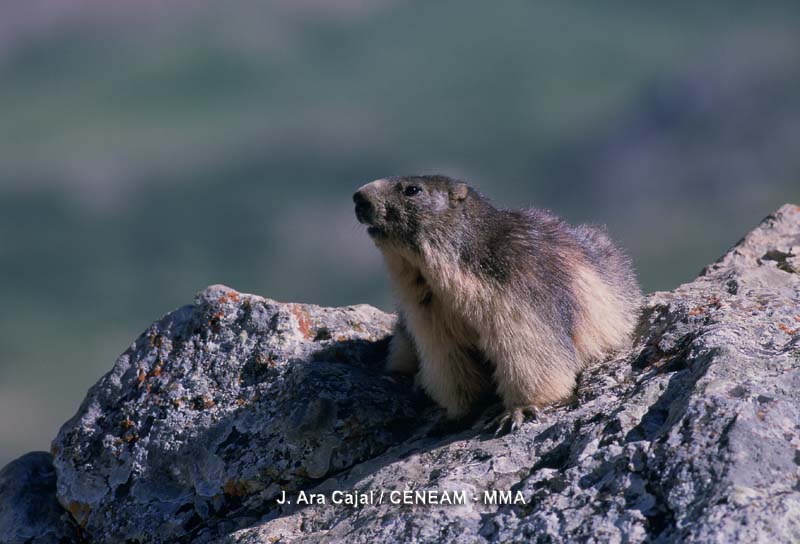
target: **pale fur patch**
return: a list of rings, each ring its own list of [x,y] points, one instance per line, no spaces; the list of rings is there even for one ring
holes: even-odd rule
[[[635,315],[625,307],[624,297],[619,293],[615,293],[615,287],[609,285],[593,270],[586,266],[577,266],[575,272],[574,292],[578,299],[579,314],[575,329],[574,342],[580,358],[583,364],[602,359],[610,353],[622,349],[629,343],[631,334],[635,326]]]

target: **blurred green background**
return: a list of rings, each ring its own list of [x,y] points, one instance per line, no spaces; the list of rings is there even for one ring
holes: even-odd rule
[[[688,280],[782,202],[800,201],[800,8],[799,2],[559,2],[447,0],[438,2],[378,0],[173,1],[13,0],[0,5],[0,465],[30,449],[47,449],[60,424],[73,415],[88,388],[151,321],[191,299],[204,285],[220,283],[280,300],[335,305],[366,302],[391,310],[391,298],[378,253],[353,218],[350,195],[362,183],[391,174],[440,172],[469,179],[499,204],[548,206],[571,221],[604,222],[634,257],[646,290],[667,289]]]

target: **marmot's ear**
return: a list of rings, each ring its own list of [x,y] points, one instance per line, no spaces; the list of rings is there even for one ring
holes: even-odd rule
[[[465,199],[468,195],[469,187],[466,183],[458,182],[451,187],[450,192],[451,199],[455,201],[461,201]]]

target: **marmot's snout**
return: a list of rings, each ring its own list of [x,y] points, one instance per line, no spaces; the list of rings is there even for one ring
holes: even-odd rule
[[[355,204],[355,213],[358,221],[363,224],[369,224],[374,218],[375,207],[366,195],[365,195],[363,190],[358,190],[353,196],[353,200]]]
[[[378,180],[363,186],[353,195],[353,200],[355,204],[355,214],[359,222],[368,226],[368,234],[375,239],[384,237],[386,224],[385,209],[382,192],[386,183],[384,180]]]

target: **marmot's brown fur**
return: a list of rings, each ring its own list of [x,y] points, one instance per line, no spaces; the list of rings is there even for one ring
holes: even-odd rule
[[[486,389],[494,387],[508,409],[501,425],[519,426],[525,414],[571,395],[578,373],[588,364],[628,345],[642,296],[629,260],[611,241],[603,230],[583,225],[570,226],[548,213],[537,209],[507,210],[494,208],[487,199],[466,184],[443,176],[412,176],[381,179],[361,187],[354,195],[357,215],[384,256],[398,298],[400,315],[390,346],[387,368],[391,371],[417,373],[418,384],[454,418],[466,415]]]

